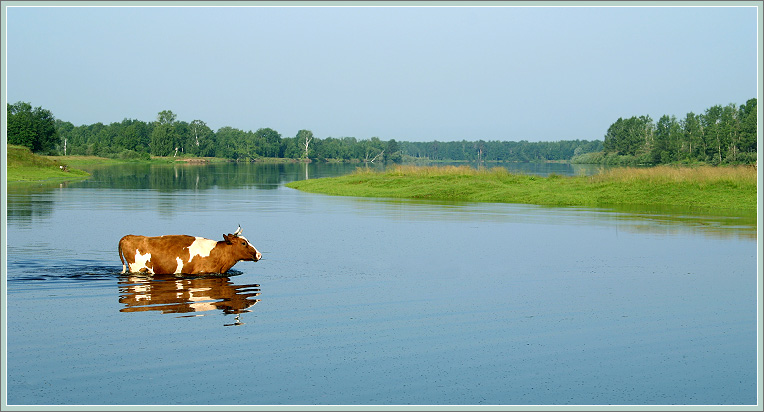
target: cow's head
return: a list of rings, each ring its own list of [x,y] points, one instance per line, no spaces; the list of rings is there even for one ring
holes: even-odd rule
[[[245,237],[241,236],[242,232],[240,225],[237,230],[232,234],[224,234],[223,237],[226,244],[231,246],[230,248],[232,256],[238,260],[251,261],[257,261],[261,259],[262,255]]]

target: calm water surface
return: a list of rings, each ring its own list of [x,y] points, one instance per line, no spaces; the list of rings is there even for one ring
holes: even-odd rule
[[[705,216],[691,210],[624,210],[540,207],[523,205],[402,201],[334,197],[304,193],[283,187],[287,181],[341,174],[356,168],[349,165],[221,165],[199,166],[120,166],[95,169],[92,180],[54,187],[8,189],[7,358],[8,405],[283,405],[560,405],[643,404],[739,405],[756,404],[756,216]],[[224,276],[146,278],[122,275],[116,244],[124,234],[187,234],[217,239],[239,226],[264,256],[260,262],[240,262]],[[531,173],[590,173],[546,169]]]

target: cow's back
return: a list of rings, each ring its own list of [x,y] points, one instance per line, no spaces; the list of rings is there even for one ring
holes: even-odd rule
[[[126,235],[119,241],[119,249],[127,262],[131,272],[145,271],[150,273],[163,274],[174,274],[179,265],[189,260],[189,254],[188,247],[194,242],[195,238],[187,235],[169,235],[154,237],[150,237],[134,235]]]

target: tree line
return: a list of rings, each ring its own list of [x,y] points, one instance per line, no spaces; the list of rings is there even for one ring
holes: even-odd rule
[[[12,105],[7,104],[7,143],[25,146],[37,153],[53,153],[57,147],[58,141],[58,134],[56,128],[56,120],[50,111],[41,107],[32,108],[31,104],[24,102],[19,102]]]
[[[634,116],[628,119],[620,118],[609,127],[604,137],[603,152],[591,153],[578,157],[573,161],[585,163],[644,164],[692,163],[702,162],[714,165],[725,164],[746,164],[755,163],[757,159],[757,99],[753,98],[739,106],[733,104],[712,106],[700,114],[690,112],[678,120],[675,116],[663,115],[656,124],[649,116]]]
[[[203,120],[181,121],[170,109],[159,112],[155,120],[150,122],[126,118],[122,121],[109,124],[98,123],[76,126],[70,122],[55,119],[51,111],[23,102],[8,105],[8,143],[26,146],[35,152],[56,155],[89,155],[128,159],[147,159],[151,156],[182,156],[227,158],[243,161],[252,161],[262,158],[277,158],[380,162],[398,162],[415,159],[434,161],[532,161],[567,160],[578,154],[602,150],[602,142],[581,140],[552,142],[465,141],[457,142],[398,142],[394,139],[384,141],[376,137],[361,140],[354,137],[328,138],[316,138],[310,130],[302,129],[294,137],[285,137],[272,128],[261,128],[255,131],[246,131],[228,126],[213,131]]]
[[[570,160],[574,156],[602,150],[602,140],[565,140],[549,142],[509,141],[469,141],[463,140],[461,141],[441,142],[437,141],[429,142],[401,142],[402,149],[405,154],[414,158],[439,161],[493,161],[518,162],[559,161]]]
[[[441,161],[571,161],[579,163],[654,164],[702,162],[711,164],[754,163],[756,159],[757,129],[757,101],[754,97],[741,105],[714,106],[697,115],[691,112],[679,120],[674,116],[663,115],[656,124],[649,116],[633,116],[627,119],[620,118],[609,127],[603,140],[564,140],[552,142],[504,141],[485,141],[415,142],[348,137],[319,139],[310,130],[302,129],[294,137],[284,137],[272,128],[260,128],[253,132],[226,126],[214,131],[202,120],[182,121],[170,110],[162,110],[152,122],[130,119],[108,124],[98,123],[76,126],[69,122],[56,119],[49,110],[23,102],[8,105],[8,143],[26,146],[36,153],[59,155],[90,155],[128,159],[147,159],[151,156],[181,156],[226,158],[241,161],[254,161],[261,158],[278,158],[378,162],[400,162],[404,160]]]

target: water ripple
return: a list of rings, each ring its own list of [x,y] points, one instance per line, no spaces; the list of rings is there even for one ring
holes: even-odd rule
[[[76,261],[65,264],[52,264],[48,261],[44,260],[38,260],[27,259],[23,260],[18,260],[8,265],[8,284],[19,283],[56,282],[62,281],[65,282],[83,282],[106,281],[115,281],[121,272],[121,267],[103,265],[103,262]]]
[[[69,262],[56,264],[44,259],[21,259],[8,264],[8,284],[40,283],[75,282],[85,283],[90,282],[118,282],[122,276],[121,266],[111,265],[105,265],[102,261],[73,260]],[[211,276],[226,277],[242,275],[242,272],[233,269],[222,275],[209,275]],[[194,278],[197,276],[183,275],[178,278]]]

